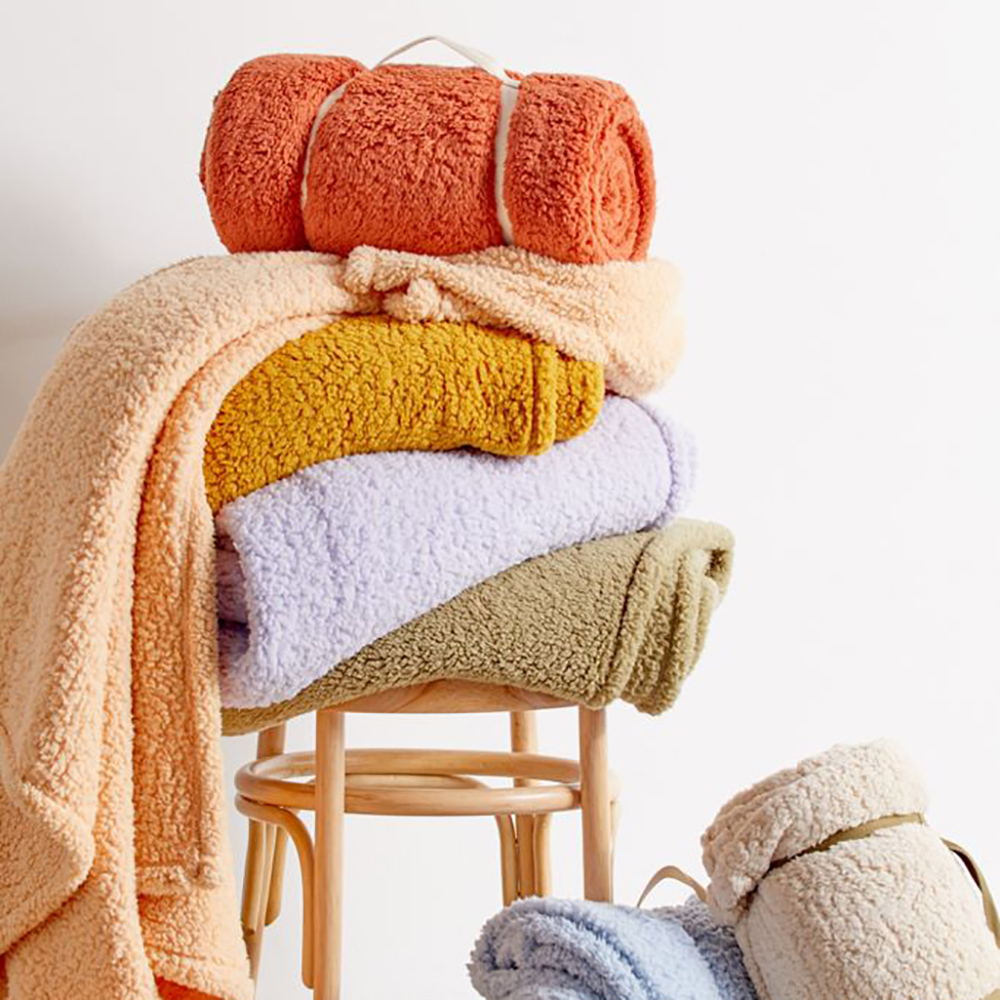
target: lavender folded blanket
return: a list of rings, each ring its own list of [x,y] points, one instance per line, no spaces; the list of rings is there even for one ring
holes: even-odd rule
[[[588,434],[556,445],[543,455],[514,459],[466,451],[436,453],[408,452],[352,456],[316,465],[228,504],[218,515],[220,648],[222,701],[230,707],[261,706],[289,698],[370,643],[477,584],[526,559],[587,540],[660,526],[673,519],[682,507],[692,479],[692,451],[686,435],[642,404],[613,396]]]

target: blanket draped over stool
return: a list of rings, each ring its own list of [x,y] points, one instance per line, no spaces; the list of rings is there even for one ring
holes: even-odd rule
[[[608,338],[654,340],[670,298],[663,272],[643,263],[621,281],[646,293],[613,332],[601,305],[615,274],[592,280],[585,267],[564,270],[561,284],[532,283],[530,255],[489,257],[488,268],[508,281],[490,286],[475,258],[408,265],[407,258],[365,250],[353,263],[318,254],[267,254],[198,259],[165,269],[132,286],[75,329],[32,405],[0,473],[0,880],[5,906],[0,916],[0,995],[85,1000],[154,1000],[160,983],[165,995],[249,1000],[252,990],[236,917],[221,771],[214,530],[202,467],[206,437],[226,395],[249,371],[282,345],[348,314],[404,311],[403,319],[471,320],[537,337],[565,350],[573,342],[612,351]],[[544,297],[517,294],[530,287],[545,287]]]

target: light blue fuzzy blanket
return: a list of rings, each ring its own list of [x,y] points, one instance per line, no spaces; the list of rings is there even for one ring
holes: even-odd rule
[[[217,516],[222,703],[231,707],[263,706],[292,696],[368,644],[488,578],[524,560],[583,541],[663,525],[678,515],[692,479],[692,452],[687,436],[642,404],[612,396],[590,432],[529,458],[504,458],[466,450],[447,452],[402,452],[351,456],[315,465],[227,505]]]
[[[519,901],[487,921],[473,952],[469,967],[473,987],[488,1000],[757,1000],[731,929],[715,924],[703,903],[693,897],[682,906],[649,911],[592,902],[537,898]]]

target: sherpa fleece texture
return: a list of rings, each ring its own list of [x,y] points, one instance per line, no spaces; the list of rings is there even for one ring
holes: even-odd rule
[[[610,391],[629,396],[643,395],[659,389],[675,369],[684,346],[684,322],[679,310],[680,276],[674,265],[654,259],[638,263],[615,262],[602,265],[565,265],[514,247],[494,248],[479,253],[440,258],[361,247],[350,254],[343,281],[350,291],[382,293],[382,310],[401,319],[415,321],[436,319],[471,320],[487,325],[508,327],[554,345],[570,357],[594,361],[605,367],[605,380]]]
[[[307,248],[301,210],[301,185],[306,147],[316,114],[325,98],[352,75],[365,69],[352,59],[318,55],[277,54],[251,60],[239,68],[222,91],[214,98],[211,129],[203,147],[200,175],[214,223],[224,244],[232,251],[298,250]]]
[[[235,707],[261,706],[289,698],[373,641],[518,562],[581,541],[663,525],[676,516],[686,500],[692,477],[692,452],[686,435],[631,399],[611,397],[589,433],[555,445],[543,455],[514,459],[467,451],[390,453],[352,456],[314,465],[225,506],[216,518],[220,542],[219,563],[239,561],[223,578],[243,583],[219,589],[222,703]]]
[[[708,900],[715,916],[733,926],[761,1000],[981,1000],[1000,987],[1000,952],[987,926],[979,893],[963,868],[928,826],[915,823],[883,829],[863,839],[843,841],[825,850],[802,854],[837,833],[883,817],[923,813],[928,805],[925,791],[911,763],[891,744],[880,742],[859,746],[840,746],[772,776],[730,800],[703,836],[704,864],[711,877]]]
[[[310,465],[350,454],[402,450],[443,450],[472,446],[496,454],[518,456],[543,452],[555,441],[581,434],[595,421],[604,397],[603,372],[598,364],[564,358],[550,345],[515,334],[503,334],[466,322],[407,323],[383,316],[347,317],[283,346],[251,371],[226,397],[206,440],[204,466],[209,505],[216,511],[226,503]]]
[[[692,895],[687,901],[679,906],[662,907],[651,911],[657,918],[677,920],[692,938],[699,952],[708,965],[722,1000],[757,1000],[757,995],[746,969],[741,951],[732,928],[716,921],[704,902]]]
[[[701,653],[711,618],[725,593],[731,573],[733,538],[723,526],[681,519],[665,529],[610,537],[569,547],[510,568],[368,646],[292,698],[264,708],[223,709],[224,733],[234,734],[260,730],[298,715],[381,691],[444,679],[495,683],[548,694],[597,709],[621,697],[646,713],[661,713],[673,703]]]
[[[220,749],[214,525],[203,478],[204,440],[225,396],[253,367],[282,345],[349,313],[382,313],[383,296],[345,287],[345,262],[314,254],[259,254],[197,259],[163,270],[131,286],[75,329],[38,394],[0,472],[0,954],[11,1000],[155,1000],[157,977],[224,1000],[248,1000],[252,990],[237,918],[228,843]],[[555,287],[545,306],[554,325],[569,300]],[[519,327],[496,315],[487,324]],[[511,308],[510,288],[497,295]]]
[[[516,902],[486,922],[468,964],[472,985],[487,1000],[757,1000],[741,964],[738,947],[729,929],[713,927],[704,905],[695,899],[682,906],[651,911],[602,903],[534,897]]]
[[[500,104],[500,81],[477,68],[390,64],[360,73],[349,59],[330,69],[311,56],[258,58],[240,68],[216,100],[202,155],[201,178],[219,236],[230,251],[311,249],[344,254],[361,244],[441,256],[483,249],[504,243],[497,212],[495,142]],[[509,127],[502,192],[516,245],[563,262],[588,263],[643,259],[648,248],[655,212],[655,187],[652,154],[646,130],[630,97],[620,85],[591,77],[534,73],[522,79]],[[318,108],[312,82],[319,69],[346,85],[322,119],[306,163],[309,131],[302,126]],[[292,216],[305,168],[308,172],[302,231]]]

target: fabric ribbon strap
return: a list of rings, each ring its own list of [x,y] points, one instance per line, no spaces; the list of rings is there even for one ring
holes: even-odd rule
[[[641,908],[645,900],[658,885],[667,880],[673,880],[685,885],[692,889],[701,902],[707,902],[707,891],[698,881],[676,866],[665,866],[657,871],[650,879],[636,904],[637,908]]]
[[[436,41],[462,56],[500,81],[500,104],[495,144],[495,171],[494,184],[497,218],[505,243],[510,246],[514,241],[513,228],[504,198],[504,181],[510,123],[519,93],[520,81],[509,75],[495,58],[472,47],[438,35],[428,35],[410,42],[394,50],[377,62],[373,69],[383,66],[396,57],[417,46],[430,41]],[[328,95],[319,107],[310,131],[304,160],[300,204],[304,211],[308,196],[308,178],[312,149],[320,127],[326,115],[343,94],[350,79]]]
[[[824,852],[841,843],[864,839],[881,830],[910,824],[927,825],[923,814],[913,813],[881,817],[834,834],[818,844],[791,857],[774,862],[766,874],[774,872],[790,862],[814,853]],[[968,851],[952,841],[941,838],[943,845],[961,860],[980,892],[983,902],[983,909],[987,924],[998,947],[1000,947],[1000,917],[985,876]],[[1000,1000],[1000,993],[990,995],[984,1000]]]
[[[764,877],[798,859],[816,853],[824,852],[843,842],[865,839],[879,831],[903,825],[925,825],[926,821],[922,814],[913,813],[881,817],[835,833],[818,844],[803,850],[793,856],[773,862]]]
[[[962,861],[979,890],[982,896],[984,910],[988,926],[992,932],[998,947],[1000,947],[1000,919],[997,908],[984,874],[969,852],[955,842],[942,838],[944,845]],[[1000,1000],[1000,990],[990,996]]]
[[[790,857],[773,862],[763,878],[793,861],[808,855],[827,851],[839,844],[868,838],[878,831],[905,825],[927,825],[924,816],[918,812],[881,817],[835,833],[818,844]],[[951,840],[942,838],[943,845],[961,860],[981,894],[986,922],[998,947],[1000,947],[1000,917],[990,889],[984,874],[967,850]],[[699,882],[679,868],[666,865],[653,875],[640,896],[637,907],[641,906],[653,889],[665,880],[673,880],[689,886],[703,903],[707,900],[707,891]],[[1000,990],[987,996],[984,1000],[1000,1000]]]

